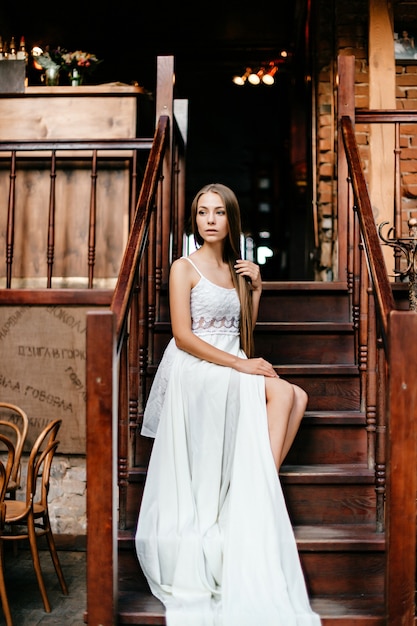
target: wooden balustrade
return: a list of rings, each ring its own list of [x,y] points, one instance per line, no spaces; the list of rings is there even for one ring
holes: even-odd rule
[[[357,334],[358,363],[361,371],[362,405],[366,413],[368,437],[368,464],[375,469],[375,484],[377,503],[376,528],[386,535],[386,619],[390,626],[410,625],[415,624],[416,544],[417,432],[417,387],[414,380],[417,362],[414,340],[417,330],[417,317],[413,311],[400,311],[396,305],[383,256],[355,134],[355,122],[394,124],[396,136],[393,181],[395,192],[393,223],[397,233],[401,233],[401,208],[400,145],[401,123],[417,123],[417,113],[404,111],[354,111],[354,58],[345,56],[339,58],[340,112],[339,125],[338,184],[339,212],[347,210],[341,221],[345,226],[343,233],[339,228],[339,237],[347,237],[340,246],[343,255],[339,260],[339,268],[347,268],[348,283],[351,287],[353,317]]]
[[[44,238],[47,242],[44,260],[45,274],[45,286],[51,289],[54,272],[54,259],[59,251],[61,260],[71,254],[72,236],[71,230],[59,239],[67,246],[63,249],[56,250],[56,232],[57,212],[64,211],[65,207],[57,206],[56,191],[57,176],[69,176],[65,171],[59,172],[58,167],[63,164],[74,163],[75,171],[82,164],[83,168],[90,166],[90,190],[86,189],[86,196],[77,208],[81,221],[84,219],[82,215],[82,206],[88,207],[87,223],[86,252],[78,251],[79,255],[87,258],[84,273],[88,288],[92,289],[94,284],[96,260],[97,220],[103,215],[103,208],[97,198],[97,186],[100,179],[100,165],[120,163],[123,170],[128,164],[128,204],[124,208],[119,204],[113,207],[105,207],[106,211],[118,212],[122,223],[124,214],[127,226],[137,201],[138,178],[141,177],[138,171],[138,154],[144,152],[148,155],[153,141],[152,137],[121,140],[110,139],[104,140],[40,140],[0,141],[0,161],[4,173],[8,163],[9,188],[7,214],[5,261],[6,288],[11,288],[13,277],[15,234],[17,223],[21,229],[25,217],[19,214],[17,207],[16,186],[19,182],[19,166],[37,168],[41,161],[43,173],[49,164],[49,206]],[[27,264],[42,265],[42,260],[38,257],[29,259]],[[61,275],[60,279],[71,279],[71,271],[68,276]],[[114,268],[113,272],[116,277],[119,268]],[[22,277],[28,278],[28,274],[24,273]]]

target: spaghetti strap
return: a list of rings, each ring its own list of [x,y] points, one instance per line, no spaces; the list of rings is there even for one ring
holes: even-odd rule
[[[200,276],[200,277],[204,278],[203,274],[201,272],[197,267],[195,264],[189,257],[184,256],[180,258],[182,258],[188,261],[194,268]]]

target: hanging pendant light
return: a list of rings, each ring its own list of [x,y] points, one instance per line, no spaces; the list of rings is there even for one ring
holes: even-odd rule
[[[249,67],[247,67],[245,73],[242,75],[236,75],[233,77],[233,81],[236,85],[240,86],[243,86],[248,78],[252,73],[252,69]]]
[[[271,68],[263,74],[262,78],[262,82],[267,85],[273,85],[275,81],[274,77],[278,70],[278,65],[277,67],[274,63]]]

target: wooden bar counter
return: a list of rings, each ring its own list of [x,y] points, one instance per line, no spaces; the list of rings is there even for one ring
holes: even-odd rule
[[[139,87],[110,84],[106,85],[73,87],[69,86],[58,86],[54,87],[40,86],[26,87],[24,94],[0,94],[0,139],[77,139],[132,138],[136,137],[137,121],[137,97],[144,91]]]

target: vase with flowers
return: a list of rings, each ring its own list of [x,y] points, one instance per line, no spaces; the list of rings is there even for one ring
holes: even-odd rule
[[[36,69],[43,69],[45,78],[44,78],[46,86],[55,86],[59,84],[59,75],[61,68],[61,60],[59,54],[50,53],[48,50],[44,52],[41,48],[35,47],[32,51],[33,61],[34,59],[34,65]]]
[[[33,48],[32,53],[35,67],[45,70],[45,85],[58,84],[58,78],[61,71],[65,72],[69,76],[70,84],[73,86],[81,85],[87,75],[91,74],[101,61],[94,54],[78,50],[71,52],[59,47],[53,50],[47,47],[45,51],[39,48]],[[55,77],[51,79],[51,74]]]
[[[84,81],[86,76],[92,73],[101,61],[93,54],[79,50],[72,52],[62,51],[62,67],[68,72],[71,84],[74,86],[81,85]]]

